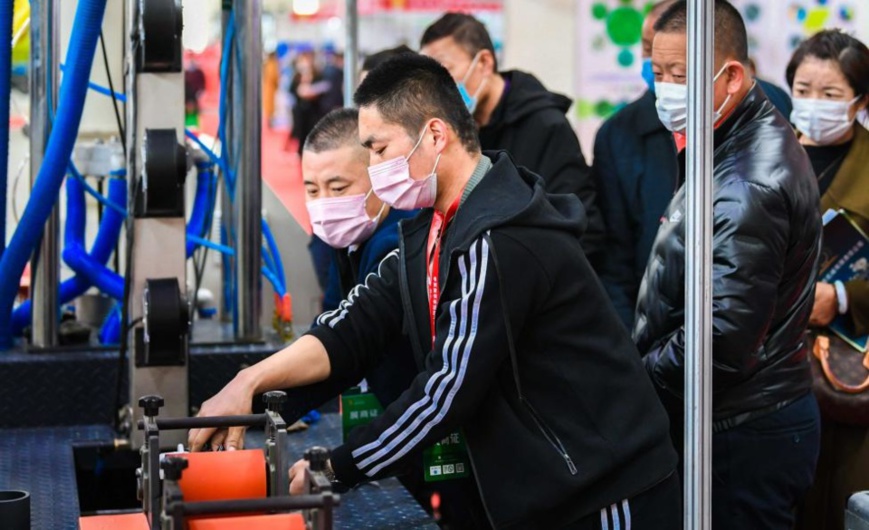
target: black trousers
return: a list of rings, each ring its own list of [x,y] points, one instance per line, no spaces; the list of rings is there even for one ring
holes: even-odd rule
[[[712,530],[788,530],[794,527],[796,509],[806,495],[812,483],[820,446],[820,416],[814,394],[810,393],[782,409],[749,421],[727,430],[713,434],[712,519]],[[670,414],[671,432],[675,446],[681,457],[683,446],[681,401],[676,404],[661,397]],[[680,475],[684,468],[680,461]]]
[[[603,508],[599,512],[586,517],[564,528],[572,530],[682,530],[682,492],[678,475],[675,471],[670,477],[632,498],[623,500]]]
[[[783,409],[713,435],[712,526],[714,530],[779,530],[794,528],[796,509],[807,494],[812,484],[820,448],[820,416],[815,396],[810,393]]]

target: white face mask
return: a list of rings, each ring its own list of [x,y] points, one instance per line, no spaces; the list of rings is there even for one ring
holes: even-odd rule
[[[415,146],[407,156],[401,156],[370,166],[368,170],[374,192],[381,200],[393,207],[403,210],[411,210],[421,208],[431,207],[435,204],[437,185],[436,170],[440,157],[439,153],[431,173],[421,180],[415,180],[410,176],[409,159],[421,143],[426,131],[424,128]]]
[[[861,98],[859,96],[847,102],[804,98],[793,98],[793,110],[789,119],[797,129],[813,141],[822,145],[832,144],[844,136],[853,125],[853,120],[850,116],[851,106]]]
[[[687,125],[687,85],[681,84],[661,82],[655,81],[656,108],[659,119],[666,128],[672,132],[683,132]],[[715,112],[713,124],[717,124],[722,116],[722,112],[732,97],[729,93],[727,98]],[[725,64],[713,78],[714,84],[729,64]]]
[[[367,200],[372,193],[373,189],[366,194],[343,197],[324,198],[308,201],[306,205],[311,220],[313,233],[333,248],[346,248],[354,245],[358,245],[367,240],[375,231],[386,205],[384,203],[375,218],[369,218],[365,208]]]
[[[661,122],[666,128],[672,132],[683,131],[687,125],[687,86],[682,84],[663,82],[656,81],[654,90],[656,97],[656,108],[658,116]]]

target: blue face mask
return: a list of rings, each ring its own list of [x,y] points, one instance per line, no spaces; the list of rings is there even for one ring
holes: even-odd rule
[[[459,81],[461,82],[457,82],[457,87],[460,94],[465,105],[472,114],[476,107],[477,101],[476,97],[470,95],[467,91],[467,89],[464,82]]]
[[[649,90],[654,94],[655,92],[655,78],[654,73],[652,67],[652,63],[651,58],[647,58],[643,60],[642,69],[642,76],[647,85]]]
[[[482,90],[486,80],[485,77],[481,82],[475,94],[471,95],[467,90],[466,83],[478,61],[480,54],[478,53],[474,58],[468,68],[462,80],[457,82],[457,87],[464,103],[472,115],[476,109],[479,94]]]

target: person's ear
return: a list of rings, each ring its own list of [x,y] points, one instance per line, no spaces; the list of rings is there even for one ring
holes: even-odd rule
[[[722,74],[725,78],[727,83],[726,88],[728,94],[734,94],[738,93],[749,73],[746,67],[741,63],[735,61],[728,64],[725,70]]]
[[[497,73],[495,66],[495,58],[491,50],[484,49],[479,52],[480,54],[478,61],[479,65],[478,67],[484,76],[489,76]]]
[[[438,118],[434,118],[428,123],[427,127],[431,133],[433,145],[435,152],[439,154],[445,150],[451,135],[451,130],[446,122]]]

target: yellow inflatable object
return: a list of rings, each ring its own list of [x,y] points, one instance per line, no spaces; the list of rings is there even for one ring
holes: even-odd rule
[[[30,2],[27,0],[16,0],[13,16],[13,39],[12,60],[13,66],[26,65],[29,59],[30,49]]]

